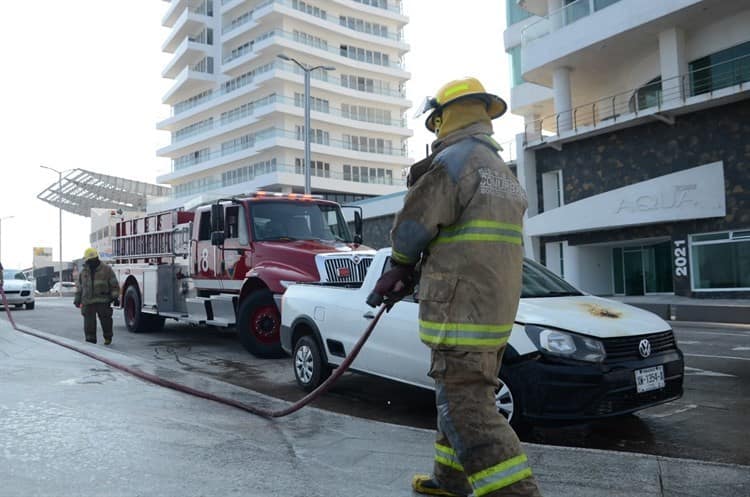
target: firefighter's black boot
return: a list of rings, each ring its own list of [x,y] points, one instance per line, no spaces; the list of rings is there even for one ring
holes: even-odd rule
[[[441,488],[436,480],[429,475],[423,474],[416,474],[412,480],[412,487],[414,491],[421,494],[448,497],[467,497],[465,494],[457,493]]]

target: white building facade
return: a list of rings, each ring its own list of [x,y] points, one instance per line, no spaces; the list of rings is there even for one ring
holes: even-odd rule
[[[310,110],[311,191],[341,203],[404,190],[403,169],[410,165],[406,141],[412,135],[404,116],[411,103],[406,99],[404,87],[410,76],[401,61],[409,48],[402,35],[409,18],[402,14],[400,0],[171,0],[161,23],[171,30],[162,48],[173,56],[163,71],[163,77],[175,81],[162,100],[171,107],[171,115],[157,124],[159,129],[171,132],[171,142],[157,151],[159,156],[171,159],[171,171],[156,178],[159,183],[172,185],[170,200],[149,206],[149,210],[178,206],[202,195],[238,195],[260,190],[303,193],[304,189],[304,71],[294,61],[281,59],[280,54],[309,68],[324,66],[311,72]]]
[[[750,0],[507,0],[508,26],[504,35],[512,76],[510,111],[525,118],[524,132],[517,137],[517,172],[530,200],[526,230],[527,252],[576,285],[592,293],[604,295],[672,294],[696,297],[746,298],[750,293],[750,95]]]

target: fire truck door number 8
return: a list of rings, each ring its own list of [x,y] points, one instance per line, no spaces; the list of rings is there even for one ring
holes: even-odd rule
[[[200,266],[202,272],[207,272],[209,268],[208,259],[208,249],[204,248],[201,253]]]

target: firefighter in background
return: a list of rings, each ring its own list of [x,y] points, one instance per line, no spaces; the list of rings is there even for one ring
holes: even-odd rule
[[[81,309],[84,321],[84,330],[86,342],[97,343],[97,315],[101,324],[105,345],[111,344],[113,335],[113,310],[110,304],[119,305],[120,288],[115,274],[110,266],[101,262],[97,250],[93,248],[87,248],[84,253],[84,262],[82,270],[79,274],[74,301],[74,305]]]
[[[392,230],[392,266],[377,282],[375,292],[386,297],[385,305],[389,306],[410,293],[416,279],[415,265],[420,264],[419,293],[419,332],[421,340],[431,349],[430,375],[435,381],[438,419],[433,475],[415,475],[411,486],[418,493],[447,496],[541,496],[517,435],[496,408],[494,398],[502,356],[515,319],[522,283],[522,219],[527,206],[526,193],[498,154],[500,147],[492,138],[492,120],[504,114],[507,105],[500,97],[487,93],[478,79],[466,78],[443,85],[435,98],[426,99],[419,114],[429,111],[425,126],[437,135],[430,155],[410,168],[404,205],[397,215]]]

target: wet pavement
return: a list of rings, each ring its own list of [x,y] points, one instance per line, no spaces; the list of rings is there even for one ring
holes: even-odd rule
[[[410,496],[409,482],[413,471],[429,471],[432,463],[433,431],[369,421],[308,407],[284,419],[267,420],[228,406],[152,385],[81,354],[13,330],[7,321],[0,320],[0,496],[139,496],[162,495],[197,496],[212,495],[337,497]],[[632,496],[746,496],[750,494],[750,467],[616,452],[524,444],[545,496],[571,497]],[[132,367],[201,390],[265,408],[283,408],[286,403],[234,385],[191,372],[165,367],[161,361],[138,358],[98,346],[58,337],[54,338]]]

